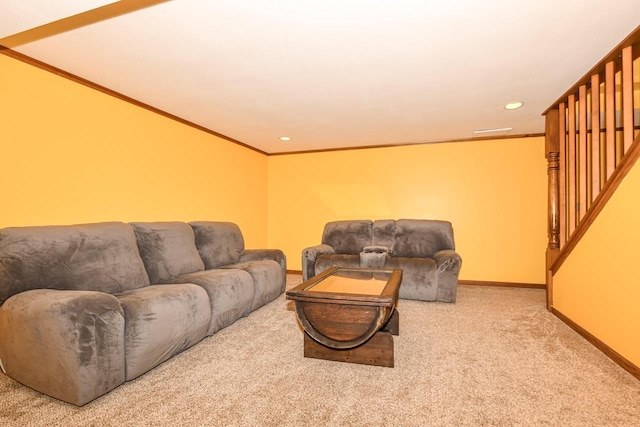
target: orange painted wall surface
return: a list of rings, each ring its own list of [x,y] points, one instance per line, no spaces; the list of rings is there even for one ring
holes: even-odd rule
[[[640,164],[636,164],[616,191],[603,210],[553,278],[553,306],[558,310],[637,366],[640,366],[640,271],[637,267],[640,250],[640,228],[637,221],[640,216]]]
[[[265,247],[267,242],[267,182],[267,156],[205,133],[0,54],[0,118],[0,181],[2,185],[2,205],[0,209],[0,227],[31,225],[66,224],[106,221],[222,220],[236,222],[242,229],[247,247]]]
[[[544,157],[544,137],[422,145],[269,156],[269,246],[283,249],[288,257],[288,269],[301,270],[300,256],[303,248],[320,243],[323,227],[327,221],[347,219],[382,219],[419,218],[450,220],[453,224],[457,249],[463,259],[461,279],[526,283],[544,283],[546,235],[546,161]]]

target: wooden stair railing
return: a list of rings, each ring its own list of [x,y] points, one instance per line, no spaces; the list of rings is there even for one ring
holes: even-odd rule
[[[548,164],[548,242],[546,258],[547,308],[551,310],[553,275],[595,219],[626,174],[640,155],[640,25],[629,36],[543,113],[546,121],[545,151]]]

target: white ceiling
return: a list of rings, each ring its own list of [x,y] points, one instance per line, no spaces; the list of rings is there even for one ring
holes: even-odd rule
[[[112,1],[0,0],[0,44],[268,153],[465,139],[474,137],[473,130],[511,127],[510,136],[545,132],[541,113],[640,24],[640,0],[460,0],[438,1],[416,0],[234,0],[201,0],[147,1],[151,6],[140,9],[135,0],[115,2],[134,11],[48,36],[25,43],[12,34],[40,25],[86,10],[84,17],[98,16],[91,9]],[[524,108],[508,112],[502,107],[510,101],[523,101]],[[278,140],[283,134],[293,138],[288,143]]]

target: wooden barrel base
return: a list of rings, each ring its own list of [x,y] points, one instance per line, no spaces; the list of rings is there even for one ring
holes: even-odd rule
[[[381,331],[377,332],[367,341],[359,346],[349,349],[334,349],[323,345],[314,340],[306,333],[304,333],[304,357],[345,362],[387,367],[394,367],[394,355],[393,338],[390,332]]]

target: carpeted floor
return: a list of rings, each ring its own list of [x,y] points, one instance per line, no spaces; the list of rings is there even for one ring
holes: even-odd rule
[[[395,369],[307,359],[302,356],[302,336],[291,301],[280,298],[133,381],[80,408],[53,399],[33,391],[0,374],[0,425],[23,426],[141,426],[506,426],[640,426],[640,383],[546,310],[543,290],[460,286],[456,304],[399,301],[400,335],[395,338]],[[299,283],[300,276],[289,276],[289,287]]]

